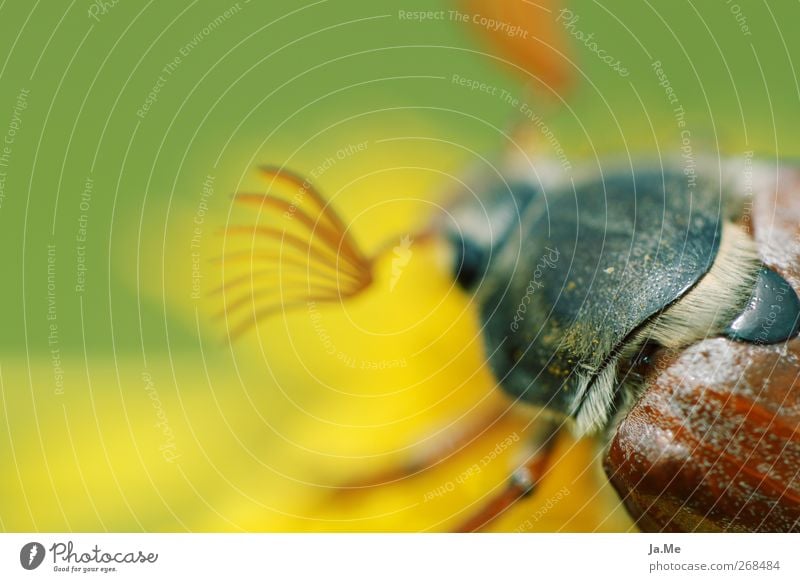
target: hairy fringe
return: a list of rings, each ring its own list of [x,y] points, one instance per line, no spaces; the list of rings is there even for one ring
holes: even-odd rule
[[[723,226],[719,252],[710,270],[690,292],[654,317],[628,339],[595,376],[579,375],[578,396],[576,400],[574,432],[579,435],[594,433],[608,425],[617,398],[618,362],[631,360],[647,342],[653,342],[670,349],[677,349],[718,334],[723,331],[744,308],[752,292],[761,263],[758,256],[756,243],[739,227],[730,222]],[[635,383],[626,383],[622,390],[635,391]],[[630,402],[630,395],[622,394],[621,402]]]

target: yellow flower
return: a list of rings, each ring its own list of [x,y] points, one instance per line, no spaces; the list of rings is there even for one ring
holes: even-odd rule
[[[64,393],[54,394],[50,358],[5,360],[2,370],[2,391],[11,447],[1,448],[4,471],[0,496],[17,502],[3,505],[2,524],[6,530],[213,531],[447,531],[457,527],[502,489],[525,452],[528,417],[508,405],[484,365],[480,338],[469,301],[442,271],[436,245],[414,241],[414,235],[443,198],[443,176],[429,171],[393,167],[390,160],[436,159],[456,167],[451,151],[440,144],[408,141],[382,146],[367,139],[370,145],[355,160],[332,167],[318,185],[331,196],[361,245],[373,251],[389,242],[388,251],[375,263],[373,284],[363,294],[340,304],[318,304],[283,313],[262,323],[232,344],[226,342],[218,286],[222,235],[230,199],[219,194],[229,185],[217,182],[202,229],[202,300],[191,299],[194,280],[190,238],[195,207],[182,207],[171,250],[165,257],[164,277],[143,277],[144,301],[165,301],[166,330],[196,336],[194,349],[101,356],[76,350],[63,355]],[[504,531],[610,531],[629,528],[629,522],[600,474],[593,445],[564,437],[557,448],[555,465],[539,489],[488,528]],[[435,451],[443,451],[442,459],[421,471]],[[402,266],[391,248],[403,248]],[[160,264],[161,256],[153,255],[149,264]]]

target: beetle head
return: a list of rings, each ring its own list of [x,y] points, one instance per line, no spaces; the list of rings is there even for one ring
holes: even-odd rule
[[[766,314],[753,307],[765,304],[756,295],[780,287],[782,279],[761,265],[752,240],[740,229],[725,219],[719,185],[698,179],[690,188],[681,171],[646,171],[612,173],[541,190],[523,184],[500,188],[505,195],[493,194],[479,208],[453,210],[459,225],[448,232],[455,248],[454,277],[476,300],[488,361],[500,385],[512,396],[574,420],[578,433],[601,429],[609,423],[617,407],[631,396],[620,374],[649,341],[675,349],[726,331],[734,338],[750,341]],[[773,328],[767,342],[778,341],[796,333],[800,303],[792,290],[783,322]],[[483,224],[474,217],[484,212]]]

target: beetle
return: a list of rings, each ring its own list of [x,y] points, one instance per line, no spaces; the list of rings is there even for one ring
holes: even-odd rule
[[[579,435],[606,427],[616,400],[630,400],[631,392],[615,389],[621,366],[629,364],[648,342],[675,349],[722,332],[739,341],[778,343],[796,335],[800,303],[790,284],[759,261],[755,243],[722,212],[727,204],[720,193],[735,188],[735,184],[716,185],[702,178],[691,192],[680,168],[653,169],[640,166],[634,171],[606,169],[603,174],[561,183],[512,185],[505,199],[489,199],[485,225],[476,224],[476,208],[451,210],[457,224],[447,235],[457,250],[453,273],[464,289],[476,296],[488,358],[497,379],[511,395],[574,420]],[[555,263],[531,276],[530,259],[523,252],[555,255]],[[770,310],[779,297],[784,302],[777,318]],[[519,212],[511,224],[504,224],[514,212]]]
[[[800,324],[800,300],[790,282],[760,260],[758,246],[741,225],[741,180],[735,179],[742,160],[729,160],[723,184],[703,177],[689,197],[684,174],[674,167],[655,170],[644,166],[542,187],[512,186],[506,201],[490,199],[486,220],[496,228],[479,227],[476,220],[463,219],[449,234],[455,248],[454,277],[477,298],[488,359],[501,386],[514,398],[544,408],[579,435],[601,433],[607,445],[605,470],[642,529],[795,531],[800,527],[797,469],[800,450],[796,420],[798,364],[796,338]],[[660,361],[703,339],[720,351],[739,350],[739,362],[720,372],[711,356],[672,372],[651,373],[656,352]],[[548,268],[533,271],[535,254],[544,252],[557,258]],[[512,487],[520,495],[535,481],[530,474]],[[750,171],[769,176],[771,168],[755,164]],[[746,360],[754,361],[757,372],[747,369]],[[775,386],[761,387],[773,374]],[[520,211],[513,221],[510,204]],[[700,380],[684,382],[693,372]],[[495,234],[489,244],[485,232]]]
[[[566,428],[580,435],[600,435],[606,447],[604,466],[611,481],[642,530],[696,530],[795,531],[800,523],[797,470],[800,448],[797,432],[798,393],[795,386],[800,375],[800,300],[787,279],[761,261],[758,244],[742,225],[740,160],[729,160],[724,184],[703,181],[689,206],[679,170],[650,168],[585,175],[579,182],[497,183],[495,193],[481,199],[459,198],[422,236],[444,239],[450,247],[450,275],[478,304],[487,356],[501,387],[517,402],[532,404],[548,413],[533,436],[536,453],[512,477],[507,489],[458,529],[478,530],[531,491],[546,472],[556,433]],[[298,295],[249,313],[247,300],[237,299],[228,307],[231,313],[243,312],[246,318],[231,332],[236,336],[279,309],[355,296],[370,286],[372,261],[359,250],[339,218],[310,183],[285,170],[265,167],[264,172],[273,181],[290,183],[308,193],[320,216],[296,208],[291,215],[311,229],[306,243],[278,229],[260,229],[258,233],[306,253],[305,274],[314,285],[299,287]],[[279,198],[240,195],[238,201],[288,211],[290,203]],[[790,189],[800,184],[800,173],[779,182],[789,186],[780,204],[797,214],[796,193]],[[794,265],[793,282],[798,283],[800,252],[797,245],[770,263]],[[761,214],[754,217],[762,239],[770,233]],[[764,207],[774,189],[768,186],[758,192]],[[768,176],[772,169],[757,163],[752,171]],[[232,290],[244,283],[240,277],[230,282]],[[231,234],[253,232],[236,227]]]
[[[755,174],[759,186],[755,208],[780,206],[796,215],[800,179],[796,170],[776,170],[767,162],[732,158],[702,161],[689,173],[680,160],[579,166],[567,175],[546,158],[482,184],[480,201],[468,194],[460,195],[416,240],[444,240],[451,251],[448,274],[477,305],[487,360],[500,386],[516,401],[544,412],[534,435],[536,452],[512,477],[506,490],[458,528],[466,532],[480,529],[520,498],[531,493],[546,472],[555,437],[561,429],[597,437],[604,451],[602,466],[640,529],[684,531],[797,531],[800,527],[800,446],[797,380],[800,375],[800,310],[797,243],[778,258],[768,255],[767,241],[783,233],[745,204],[750,184],[744,174]],[[281,166],[262,169],[272,185],[287,184],[300,193],[293,199],[252,194],[238,195],[236,201],[277,213],[302,232],[270,227],[232,227],[228,233],[264,238],[281,245],[257,256],[299,276],[282,287],[280,297],[257,306],[258,289],[227,302],[226,313],[240,318],[230,331],[233,338],[282,309],[357,296],[371,285],[374,259],[361,251],[341,219],[313,184]],[[537,70],[552,69],[552,63],[536,52],[527,63]],[[234,290],[252,283],[252,274],[229,279],[225,289]],[[254,254],[225,258],[253,263]],[[483,5],[486,10],[501,10],[505,3]],[[519,14],[500,14],[504,19],[519,18]]]

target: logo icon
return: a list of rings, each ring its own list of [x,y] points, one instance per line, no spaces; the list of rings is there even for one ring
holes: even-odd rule
[[[402,237],[399,244],[393,248],[392,271],[392,275],[390,281],[390,292],[394,290],[402,274],[404,269],[408,264],[413,254],[411,247],[413,240],[406,235]]]
[[[40,566],[45,557],[45,549],[43,545],[37,542],[29,542],[23,546],[20,552],[20,562],[23,568],[27,570],[33,570]]]

